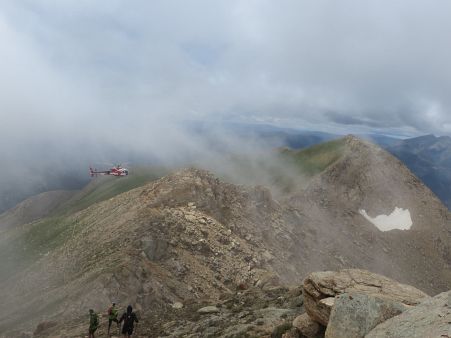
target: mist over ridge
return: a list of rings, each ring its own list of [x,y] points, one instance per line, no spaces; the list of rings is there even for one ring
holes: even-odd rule
[[[134,0],[17,0],[0,2],[0,300],[0,338],[80,337],[95,331],[98,338],[109,336],[113,302],[121,315],[131,304],[139,320],[133,338],[187,337],[262,337],[357,338],[402,330],[396,337],[421,338],[427,333],[449,337],[451,305],[451,100],[450,1],[412,0],[248,0]],[[113,323],[113,335],[121,334]]]
[[[256,125],[266,124],[279,128],[318,130],[333,134],[372,133],[409,137],[430,133],[447,136],[450,131],[448,92],[451,86],[448,70],[451,50],[445,42],[450,25],[446,15],[450,5],[445,2],[402,1],[396,4],[389,1],[375,2],[365,5],[348,0],[337,4],[331,1],[285,1],[276,5],[269,1],[245,3],[238,1],[212,2],[197,0],[188,6],[178,1],[136,2],[132,5],[114,1],[52,3],[46,0],[1,3],[0,8],[0,39],[4,47],[0,52],[0,152],[2,156],[1,200],[5,206],[12,206],[17,200],[13,191],[21,198],[30,194],[60,187],[63,181],[69,189],[80,187],[86,181],[83,173],[88,165],[110,165],[117,162],[174,163],[211,153],[211,149],[236,148],[242,152],[244,143],[260,144],[258,138],[245,136],[242,143],[224,127],[204,138],[190,128],[190,120],[219,126],[231,123]],[[264,140],[271,147],[275,142]]]

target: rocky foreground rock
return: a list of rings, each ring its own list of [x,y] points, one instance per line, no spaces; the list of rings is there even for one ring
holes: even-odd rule
[[[337,272],[329,271],[312,273],[304,280],[303,288],[305,310],[311,321],[304,317],[303,322],[308,324],[303,324],[299,329],[299,333],[307,337],[317,337],[317,332],[307,331],[307,327],[312,327],[312,320],[327,328],[325,334],[325,338],[358,338],[363,337],[379,324],[384,322],[391,318],[399,315],[429,298],[425,293],[411,286],[399,283],[386,277],[368,271],[356,269],[348,269]]]
[[[335,298],[335,303],[332,309],[326,332],[325,337],[330,338],[342,338],[363,337],[375,327],[379,324],[391,318],[400,314],[408,308],[403,303],[366,294],[354,293],[353,292],[340,295]]]
[[[391,337],[404,338],[421,337],[426,338],[433,338],[437,337],[444,338],[451,337],[451,291],[449,291],[425,300],[419,305],[409,309],[403,313],[384,322],[374,328],[366,337],[369,338]]]
[[[436,337],[451,337],[451,291],[432,298],[423,292],[413,287],[365,270],[348,269],[336,272],[332,271],[311,273],[304,281],[302,288],[290,288],[277,287],[264,290],[253,289],[238,292],[234,297],[225,299],[214,306],[203,307],[197,311],[199,315],[188,321],[175,321],[169,326],[165,326],[165,333],[161,337],[198,337],[231,337],[302,338],[356,338],[405,337],[413,338]]]
[[[399,283],[384,276],[358,269],[346,269],[338,272],[329,271],[312,273],[305,279],[303,285],[306,310],[310,317],[323,325],[328,325],[330,315],[338,296],[342,294],[349,294],[348,299],[352,299],[352,294],[366,295],[368,304],[370,298],[375,299],[374,304],[382,302],[398,304],[401,310],[408,306],[417,305],[423,298],[428,297],[425,293],[411,286]],[[344,306],[344,297],[340,299],[340,306]]]

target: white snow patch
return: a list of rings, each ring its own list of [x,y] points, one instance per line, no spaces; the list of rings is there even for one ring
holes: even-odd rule
[[[394,211],[390,215],[386,215],[382,214],[375,217],[370,217],[364,209],[359,210],[360,214],[362,215],[369,221],[376,226],[379,230],[384,231],[388,231],[396,229],[403,230],[409,230],[413,223],[411,218],[410,211],[406,209],[395,207]]]

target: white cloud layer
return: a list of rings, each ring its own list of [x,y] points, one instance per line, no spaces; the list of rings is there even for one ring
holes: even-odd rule
[[[448,19],[451,3],[447,1],[316,1],[171,1],[75,1],[21,0],[0,4],[0,32],[1,50],[0,109],[5,126],[10,124],[24,126],[24,120],[33,119],[32,128],[55,129],[85,127],[85,133],[92,136],[106,125],[115,130],[124,130],[133,118],[139,126],[184,119],[240,119],[305,123],[382,128],[404,128],[409,131],[451,133],[451,115],[449,111],[451,79],[451,46],[448,42],[451,23]]]
[[[259,0],[126,1],[120,0],[18,0],[0,2],[0,149],[5,164],[14,163],[16,170],[27,172],[30,162],[51,161],[53,166],[75,161],[85,164],[88,159],[101,158],[106,146],[120,147],[162,158],[178,157],[186,149],[200,148],[200,141],[174,127],[187,120],[224,120],[268,122],[283,125],[335,130],[383,130],[389,133],[428,133],[451,134],[450,92],[451,88],[451,46],[449,42],[451,1],[393,0],[283,0],[279,1]]]

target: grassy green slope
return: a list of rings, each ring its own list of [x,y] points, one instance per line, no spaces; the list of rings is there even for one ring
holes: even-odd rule
[[[313,176],[321,173],[343,156],[347,148],[345,138],[342,138],[320,144],[301,150],[296,150],[285,148],[269,153],[251,156],[237,155],[230,155],[224,158],[227,164],[227,168],[213,168],[213,171],[223,179],[230,182],[247,185],[261,185],[270,187],[275,194],[285,194],[294,192],[305,187]]]
[[[0,238],[0,282],[12,276],[17,272],[25,268],[55,248],[64,243],[68,235],[74,228],[74,221],[68,218],[60,217],[49,217],[30,224],[14,227],[4,232]]]
[[[296,151],[287,149],[282,150],[282,157],[292,163],[304,176],[310,177],[320,173],[336,161],[343,155],[346,148],[345,140],[343,138],[323,143],[304,149]]]
[[[0,238],[0,282],[12,276],[17,272],[25,268],[60,245],[64,245],[65,241],[77,231],[82,230],[84,224],[78,224],[77,219],[71,216],[74,212],[82,210],[94,204],[111,198],[119,194],[141,186],[166,174],[168,169],[160,168],[140,168],[132,170],[128,177],[112,177],[100,176],[95,178],[79,193],[59,208],[50,216],[29,224],[13,227],[2,232]]]

